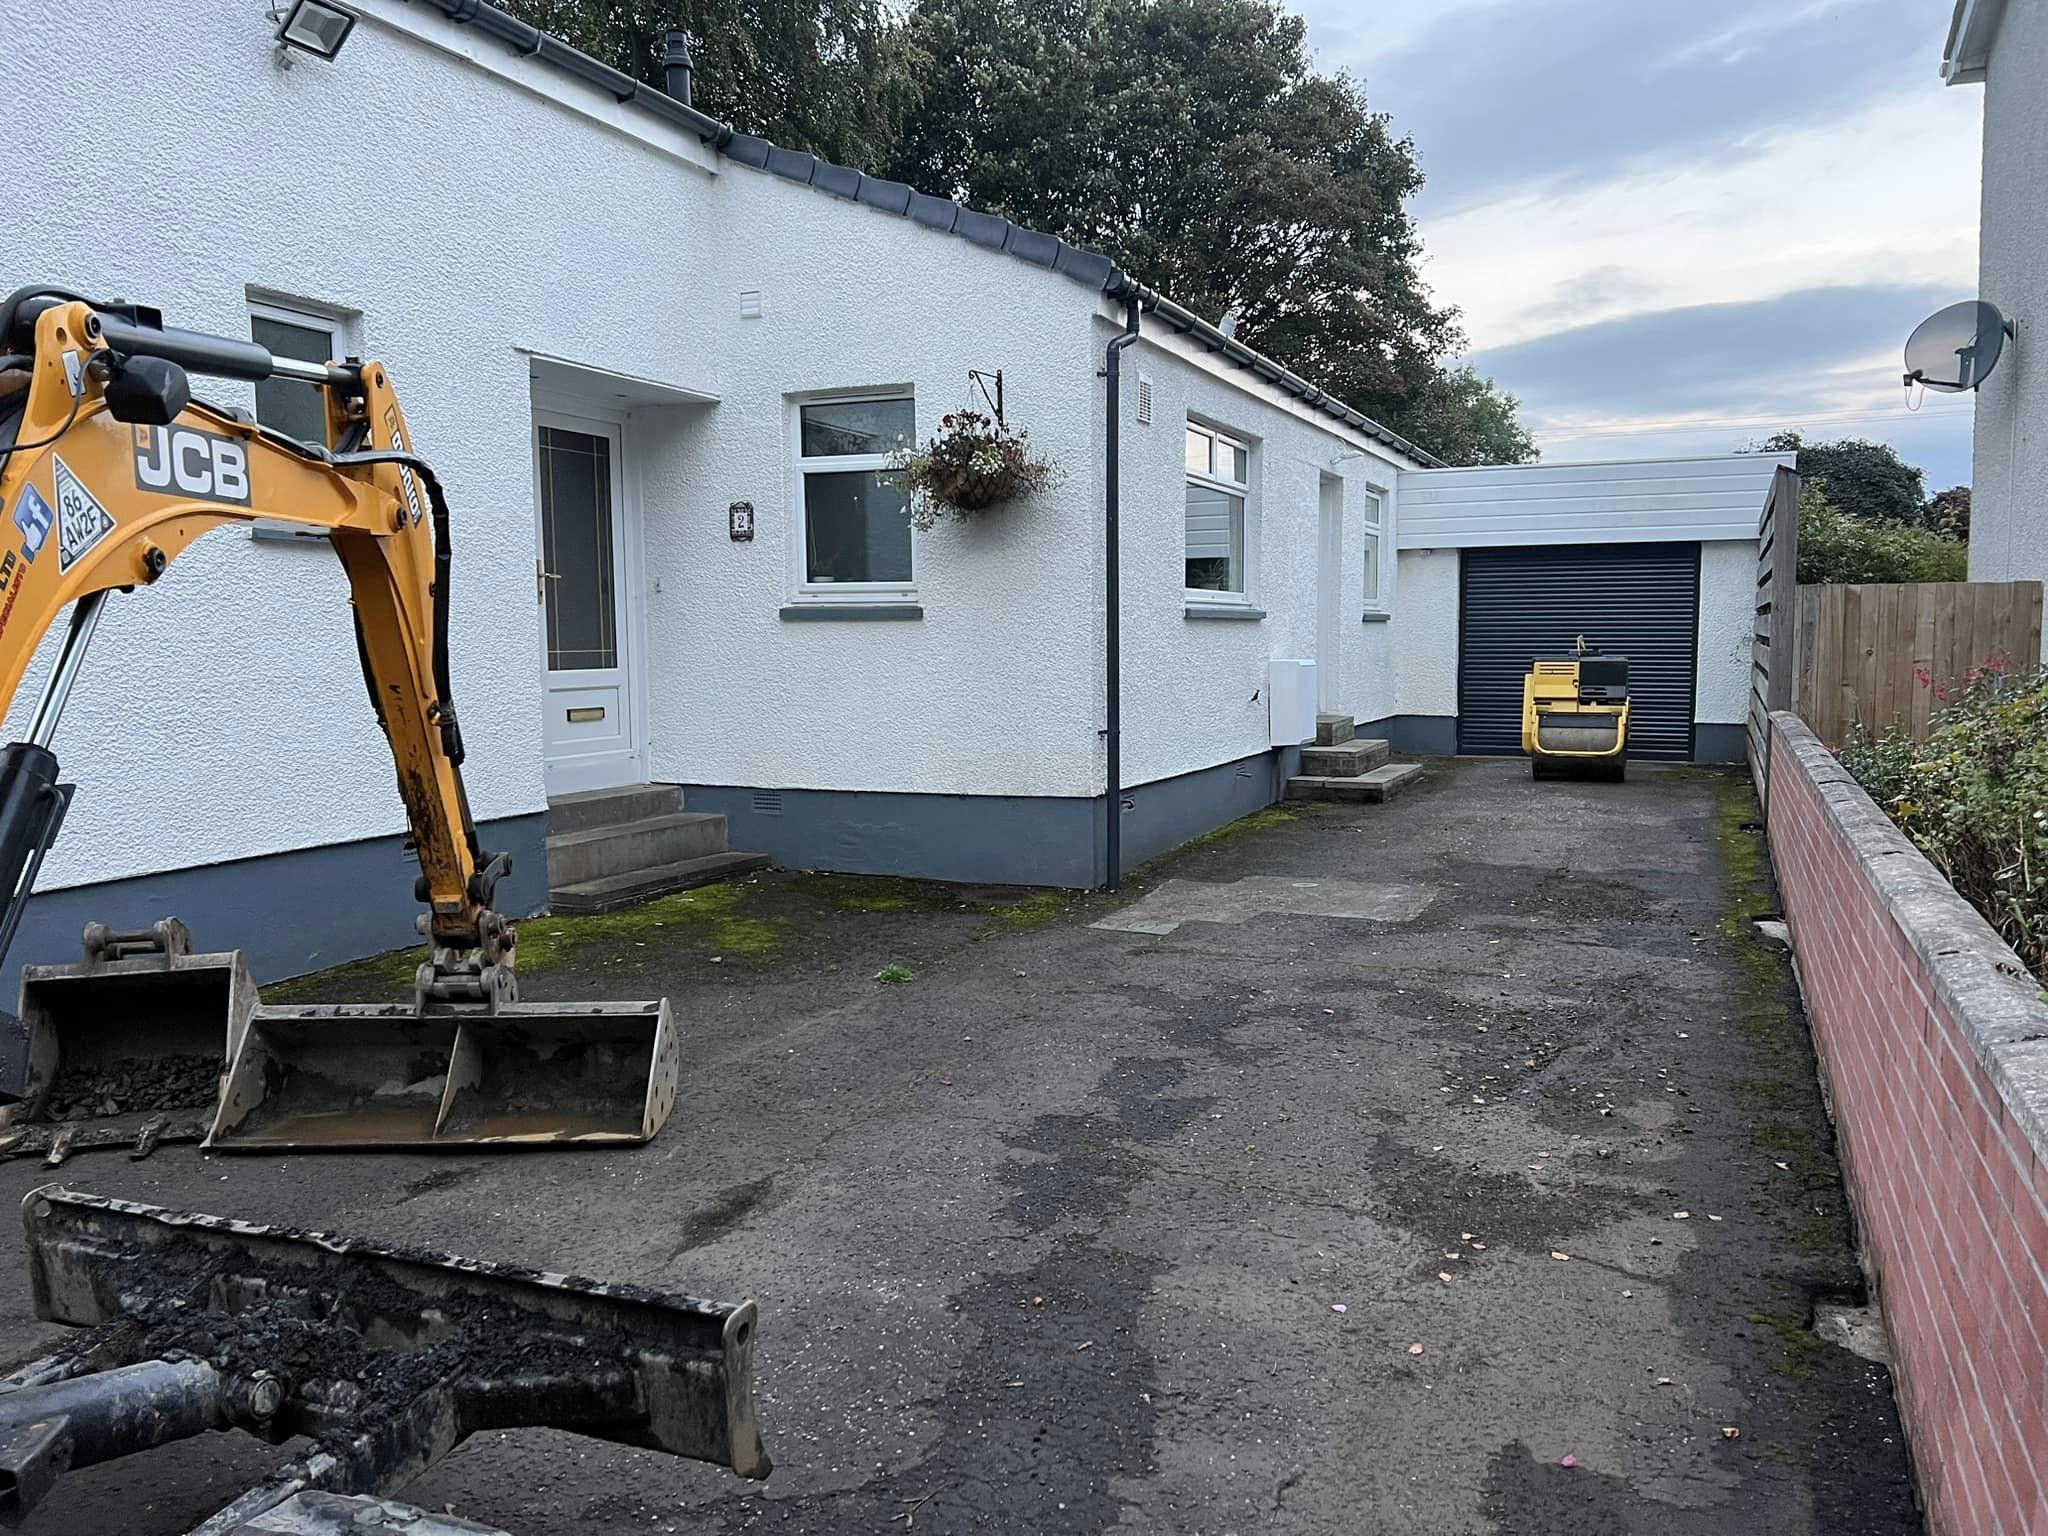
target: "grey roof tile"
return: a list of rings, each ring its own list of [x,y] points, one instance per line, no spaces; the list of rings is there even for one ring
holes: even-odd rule
[[[1012,224],[1008,250],[1013,255],[1047,268],[1053,268],[1062,242],[1051,235]]]
[[[884,211],[901,216],[907,214],[913,190],[908,184],[864,175],[858,194],[859,201]]]
[[[1013,237],[1014,226],[1007,219],[968,208],[962,207],[953,232],[980,246],[999,251],[1007,248]]]
[[[913,221],[934,229],[951,232],[955,229],[959,214],[963,211],[959,205],[947,199],[938,198],[913,190],[909,202],[908,215]]]
[[[811,184],[819,161],[815,155],[771,145],[767,167],[769,171],[781,177],[807,185]]]
[[[860,171],[822,159],[817,161],[811,184],[819,189],[847,199],[857,199],[863,178]]]

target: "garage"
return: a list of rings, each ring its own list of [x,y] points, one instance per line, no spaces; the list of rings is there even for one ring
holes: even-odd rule
[[[1461,754],[1519,754],[1522,684],[1532,659],[1571,655],[1577,637],[1630,659],[1629,756],[1636,759],[1686,761],[1692,758],[1699,613],[1700,545],[1689,542],[1466,548],[1461,559],[1457,745]]]

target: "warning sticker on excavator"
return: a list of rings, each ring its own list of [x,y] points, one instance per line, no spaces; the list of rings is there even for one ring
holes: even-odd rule
[[[59,572],[68,572],[75,562],[105,538],[115,527],[114,520],[61,459],[53,456],[58,509]]]

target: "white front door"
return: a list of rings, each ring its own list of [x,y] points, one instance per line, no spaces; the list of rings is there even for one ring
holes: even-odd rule
[[[536,566],[536,596],[543,624],[545,786],[550,796],[633,783],[644,779],[633,720],[632,631],[629,608],[622,427],[616,422],[536,412],[535,423],[539,556]]]
[[[1335,476],[1323,475],[1319,484],[1317,591],[1317,687],[1319,712],[1343,713],[1346,690],[1342,684],[1341,657],[1344,628],[1341,608],[1343,564],[1343,481]]]

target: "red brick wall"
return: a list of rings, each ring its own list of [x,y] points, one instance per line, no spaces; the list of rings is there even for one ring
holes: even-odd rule
[[[1799,980],[1833,1102],[1844,1167],[1866,1257],[1892,1339],[1899,1399],[1932,1529],[1939,1536],[2048,1536],[2048,1138],[2048,1012],[2015,957],[1791,715],[1773,716],[1768,842],[1793,938]]]

